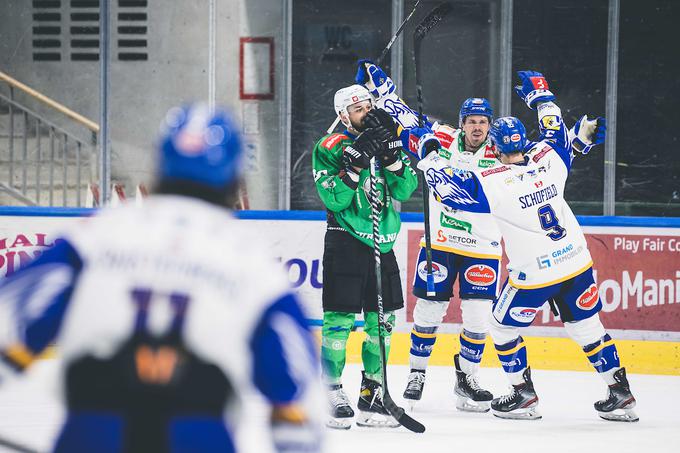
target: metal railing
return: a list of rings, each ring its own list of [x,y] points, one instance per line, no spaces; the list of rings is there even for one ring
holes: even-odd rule
[[[0,191],[7,195],[20,204],[32,206],[84,206],[90,183],[97,181],[98,158],[97,145],[98,125],[7,75],[0,71],[0,81],[8,84],[8,94],[0,93]],[[92,133],[89,140],[83,139],[55,124],[16,100],[14,91],[15,87],[41,103],[65,115],[78,124],[87,128]]]

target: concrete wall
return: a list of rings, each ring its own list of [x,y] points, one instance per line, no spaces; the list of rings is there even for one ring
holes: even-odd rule
[[[129,194],[139,181],[150,185],[153,179],[154,143],[161,118],[169,107],[184,101],[203,100],[208,98],[209,0],[182,1],[148,0],[148,61],[120,62],[112,51],[110,78],[110,134],[112,145],[112,179],[126,183]],[[68,48],[71,5],[69,1],[61,1],[62,27],[62,62],[33,62],[32,57],[32,2],[25,0],[1,0],[0,5],[0,69],[17,79],[94,121],[99,122],[99,62],[70,62]],[[226,105],[240,118],[242,109],[239,99],[239,36],[274,36],[277,63],[281,63],[281,3],[264,0],[216,0],[216,51],[215,86],[217,102]],[[260,109],[260,134],[247,136],[245,141],[257,149],[257,171],[247,176],[251,209],[277,209],[279,154],[278,103],[281,87],[275,86],[277,95],[273,101],[256,101]],[[32,99],[18,95],[19,100],[87,140],[87,130],[75,126],[60,114],[43,108]],[[115,43],[118,38],[117,25],[118,1],[111,0],[111,40]]]

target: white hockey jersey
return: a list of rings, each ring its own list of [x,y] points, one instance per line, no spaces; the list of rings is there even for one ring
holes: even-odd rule
[[[444,204],[453,208],[482,213],[491,213],[497,222],[505,242],[505,250],[509,260],[508,267],[510,283],[515,287],[528,289],[549,286],[566,280],[583,272],[593,265],[583,232],[570,208],[564,198],[564,190],[572,159],[569,141],[559,107],[550,102],[539,106],[539,119],[542,123],[544,134],[541,141],[532,145],[521,164],[504,165],[500,164],[486,170],[478,169],[466,173],[454,168],[444,159],[433,153],[419,163],[418,167],[425,172],[427,181],[434,196]]]
[[[500,231],[493,217],[486,213],[466,212],[437,202],[431,192],[429,198],[431,247],[435,249],[455,253],[466,256],[489,259],[500,259],[502,255],[501,238]],[[432,129],[442,145],[438,155],[452,167],[465,171],[471,171],[493,167],[498,163],[493,150],[493,146],[488,139],[475,153],[464,151],[464,136],[461,129],[455,129],[450,126],[441,124],[435,124]],[[425,246],[424,237],[420,243],[421,248]]]
[[[315,345],[296,297],[291,292],[283,270],[243,225],[224,209],[188,197],[161,195],[148,198],[142,208],[130,205],[104,210],[97,216],[83,220],[33,263],[15,274],[0,286],[0,321],[3,334],[0,340],[0,374],[23,370],[53,341],[57,343],[63,365],[69,410],[73,401],[88,408],[94,392],[73,396],[81,390],[70,383],[88,367],[95,370],[119,369],[122,362],[118,357],[131,345],[131,362],[126,362],[137,375],[133,388],[162,387],[177,378],[168,394],[172,396],[211,389],[184,388],[181,383],[184,378],[200,382],[194,365],[214,377],[207,382],[222,383],[213,391],[227,394],[230,408],[235,408],[241,390],[255,385],[271,403],[286,404],[299,402],[313,394],[322,405],[317,386],[318,362]],[[156,341],[173,337],[184,359],[169,354],[161,348],[154,352]],[[141,335],[152,348],[137,347],[133,340]],[[198,402],[179,402],[178,407]],[[102,407],[102,402],[92,402],[93,407]],[[199,408],[177,410],[203,410]]]

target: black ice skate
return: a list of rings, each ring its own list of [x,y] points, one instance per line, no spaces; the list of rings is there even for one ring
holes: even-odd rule
[[[475,376],[463,372],[460,366],[459,359],[459,354],[454,355],[454,361],[456,372],[456,381],[454,386],[454,390],[457,396],[456,407],[459,410],[469,412],[488,412],[490,407],[490,403],[493,398],[492,393],[480,387]]]
[[[343,389],[341,384],[338,384],[329,386],[329,392],[328,394],[330,406],[330,417],[326,424],[329,428],[340,429],[347,429],[351,428],[352,420],[355,414],[350,404],[347,396]]]
[[[594,406],[600,417],[606,420],[613,421],[635,422],[640,419],[632,409],[636,406],[636,401],[630,390],[629,384],[627,380],[625,368],[621,368],[613,374],[616,383],[609,386],[608,391],[608,397],[604,400],[597,401]]]
[[[381,384],[365,377],[365,374],[362,370],[362,380],[358,407],[359,413],[357,417],[356,424],[363,427],[379,427],[394,428],[401,425],[384,409],[382,397],[383,390]]]
[[[517,385],[513,385],[510,393],[499,398],[493,399],[491,403],[492,412],[496,417],[508,419],[513,419],[536,420],[543,417],[535,410],[538,403],[538,397],[535,391],[531,378],[530,367],[523,372],[524,383]]]
[[[413,410],[415,403],[421,399],[425,381],[425,370],[412,369],[408,377],[408,380],[406,388],[403,394],[404,399],[408,400],[411,410]]]

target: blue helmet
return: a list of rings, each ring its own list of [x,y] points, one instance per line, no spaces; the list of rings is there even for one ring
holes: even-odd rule
[[[236,125],[223,110],[217,109],[212,113],[206,104],[195,104],[193,105],[173,108],[168,111],[161,125],[159,176],[160,180],[186,180],[220,190],[237,180],[241,170],[242,150],[241,140]]]
[[[527,142],[526,133],[526,129],[520,120],[514,117],[509,116],[499,118],[494,121],[491,126],[490,133],[491,139],[499,152],[507,154],[520,151],[524,151],[525,146]]]
[[[482,115],[488,117],[490,123],[493,119],[493,110],[488,100],[484,98],[467,98],[462,104],[459,113],[459,127],[463,127],[462,126],[466,117],[472,115]]]

